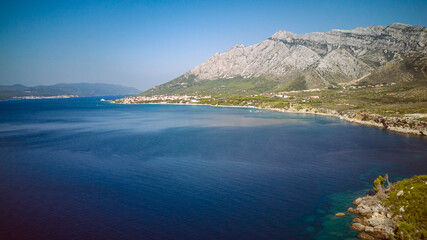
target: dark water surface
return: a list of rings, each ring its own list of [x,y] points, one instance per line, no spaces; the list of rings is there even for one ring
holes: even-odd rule
[[[72,99],[29,100],[0,102],[0,239],[203,239],[352,239],[358,234],[348,228],[352,217],[336,218],[331,215],[338,211],[345,211],[357,195],[366,193],[376,175],[388,173],[393,181],[416,174],[425,174],[427,167],[427,140],[420,137],[402,135],[375,128],[356,125],[333,118],[234,108],[217,108],[205,106],[136,105],[117,105],[99,101],[100,98],[76,98]]]

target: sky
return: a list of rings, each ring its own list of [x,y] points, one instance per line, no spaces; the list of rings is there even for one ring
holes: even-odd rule
[[[135,87],[144,90],[171,80],[183,74],[208,59],[217,52],[223,52],[237,44],[251,45],[263,41],[279,30],[284,30],[296,33],[323,32],[333,29],[352,29],[360,26],[387,25],[396,22],[427,27],[427,1],[412,1],[408,0],[394,1],[357,0],[353,1],[342,0],[326,1],[315,0],[285,1],[218,0],[212,1],[174,1],[170,0],[144,1],[123,1],[71,0],[39,1],[1,0],[0,5],[0,85],[22,84],[30,86],[63,83],[88,82],[109,83]]]

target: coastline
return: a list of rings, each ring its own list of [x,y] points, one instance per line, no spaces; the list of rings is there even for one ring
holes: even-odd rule
[[[240,108],[250,108],[254,109],[275,111],[280,112],[287,113],[310,114],[322,116],[327,116],[339,118],[339,119],[353,123],[368,126],[375,127],[400,133],[422,136],[427,136],[427,127],[419,129],[412,128],[403,126],[408,126],[407,121],[420,121],[414,120],[408,117],[385,117],[377,115],[365,113],[349,114],[341,114],[334,110],[324,109],[301,109],[289,108],[291,109],[265,107],[249,106],[223,105],[202,104],[194,103],[171,103],[161,102],[159,103],[130,103],[135,105],[139,104],[156,105],[193,105],[206,106],[217,107]],[[398,122],[400,126],[395,125],[387,124],[387,120],[390,124],[390,122]],[[118,104],[130,104],[128,103],[123,103],[117,102],[116,103],[114,99],[111,103]],[[368,120],[362,120],[367,117]]]

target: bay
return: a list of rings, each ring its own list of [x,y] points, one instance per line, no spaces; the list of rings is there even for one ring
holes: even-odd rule
[[[282,113],[264,110],[181,105],[123,105],[113,104],[96,98],[28,100],[0,102],[0,239],[7,239],[353,239],[358,234],[349,228],[351,217],[337,218],[333,216],[337,211],[346,211],[355,197],[370,191],[372,182],[378,175],[388,173],[392,181],[419,174],[425,174],[427,167],[427,140],[422,137],[405,135],[370,127],[352,124],[335,118],[311,115]]]

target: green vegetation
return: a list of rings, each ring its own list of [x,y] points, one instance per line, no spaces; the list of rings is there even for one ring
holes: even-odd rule
[[[244,106],[267,107],[273,107],[282,108],[287,107],[289,106],[289,102],[285,101],[282,99],[265,96],[224,96],[220,98],[210,99],[204,99],[200,100],[200,103],[204,104],[217,105],[223,105]]]
[[[289,91],[296,91],[303,90],[307,89],[305,77],[304,76],[300,76],[298,77],[286,87],[285,88],[284,90]]]
[[[415,52],[412,52],[402,55],[403,60],[399,61],[393,60],[387,63],[383,66],[373,71],[370,75],[365,78],[361,80],[359,84],[367,85],[368,84],[379,84],[384,83],[403,82],[407,82],[415,80],[421,80],[426,78],[427,57],[425,53]]]
[[[206,80],[197,82],[194,75],[190,75],[189,77],[185,78],[182,76],[170,82],[153,88],[141,94],[142,96],[165,95],[195,95],[199,94],[208,95],[219,95],[223,94],[232,95],[247,95],[263,93],[275,88],[280,83],[277,81],[268,79],[265,77],[259,77],[249,78],[237,77],[228,79]]]
[[[391,187],[391,183],[389,181],[388,173],[387,175],[386,173],[384,177],[380,176],[378,178],[374,180],[373,185],[373,189],[375,193],[379,192],[380,190],[384,190],[385,188],[385,182],[387,182],[387,187]]]
[[[383,199],[384,204],[394,212],[394,216],[398,221],[399,223],[395,231],[395,235],[391,239],[426,239],[427,237],[427,175],[420,175],[398,182],[393,185],[393,191],[388,194],[388,198]]]
[[[381,176],[378,177],[378,178],[374,180],[373,186],[373,190],[376,192],[377,192],[381,189],[384,188],[384,178]]]
[[[367,112],[377,114],[384,116],[401,116],[408,113],[427,113],[427,85],[425,81],[420,82],[416,82],[400,83],[392,85],[374,86],[358,86],[346,87],[346,89],[330,89],[315,93],[320,98],[310,102],[308,103],[314,108],[322,108],[335,110],[339,112]],[[298,98],[303,98],[314,94],[312,93],[302,93],[295,96]]]

